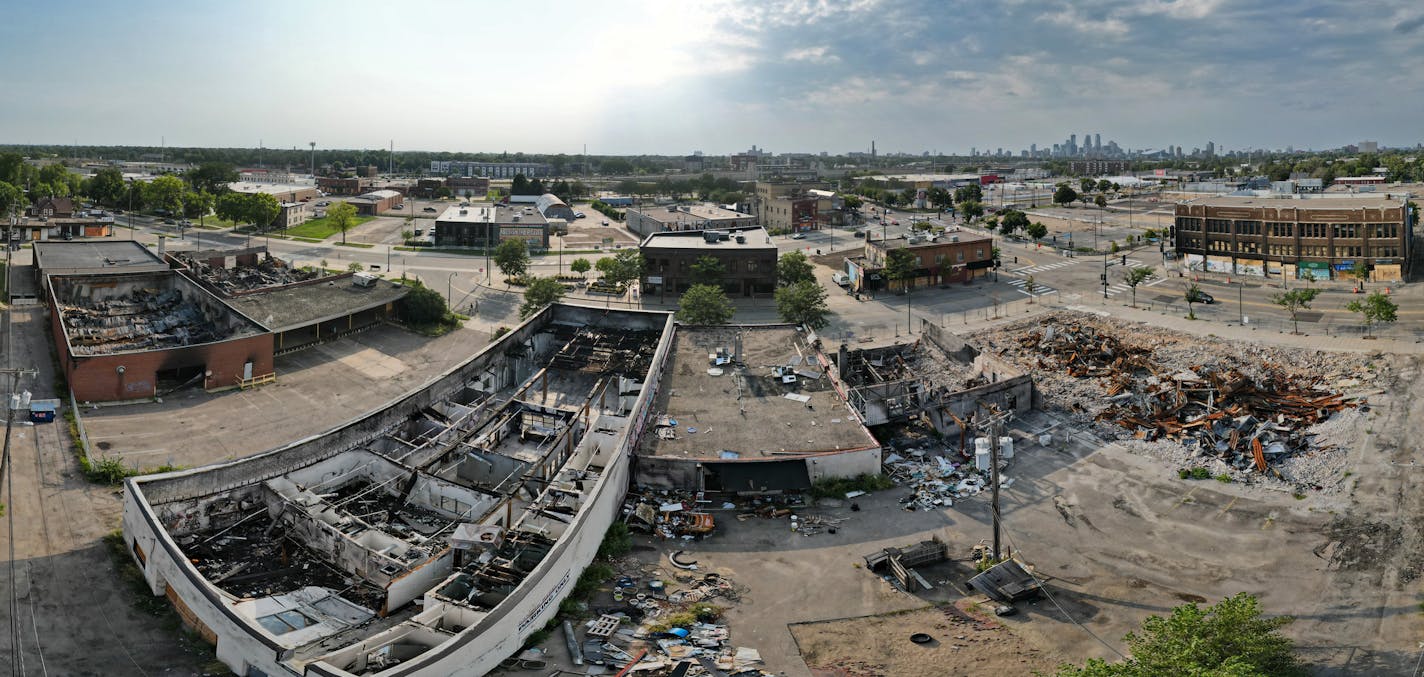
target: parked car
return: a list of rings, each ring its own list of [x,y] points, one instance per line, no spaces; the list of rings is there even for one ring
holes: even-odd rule
[[[805,239],[805,234],[799,232],[792,235],[790,239],[799,240]]]
[[[1207,293],[1199,290],[1192,292],[1189,300],[1194,303],[1214,304],[1215,302],[1214,297]]]
[[[415,229],[413,232],[413,236],[417,237],[422,236],[424,232],[423,229]]]
[[[330,205],[330,201],[322,201],[316,203],[316,206],[321,207],[325,207]]]
[[[580,211],[575,211],[574,214],[575,219],[581,219],[586,218],[586,214]]]
[[[164,218],[162,222],[165,224],[170,225],[176,225],[176,223],[174,219],[170,218]]]
[[[404,209],[404,205],[395,205],[390,209],[395,210],[402,210]]]
[[[850,280],[847,274],[838,272],[832,275],[832,281],[839,286],[845,287],[850,285]]]
[[[605,219],[601,221],[601,225],[604,226],[609,226],[609,221]]]
[[[433,207],[427,206],[422,209],[423,212],[432,213],[438,211]]]

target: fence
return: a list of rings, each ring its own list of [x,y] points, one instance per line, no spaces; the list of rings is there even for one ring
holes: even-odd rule
[[[1139,295],[1138,309],[1181,317],[1193,316],[1200,321],[1221,323],[1231,326],[1242,326],[1266,332],[1293,333],[1348,338],[1361,338],[1368,335],[1360,314],[1345,311],[1344,306],[1348,301],[1327,300],[1324,304],[1317,301],[1310,310],[1299,310],[1294,321],[1279,308],[1272,309],[1274,314],[1269,316],[1255,315],[1237,299],[1219,298],[1212,304],[1196,303],[1188,305],[1184,298],[1167,301],[1159,296],[1145,299]],[[1371,336],[1413,342],[1424,342],[1424,328],[1398,323],[1373,326],[1368,333]],[[1123,298],[1120,305],[1127,305],[1127,299]]]

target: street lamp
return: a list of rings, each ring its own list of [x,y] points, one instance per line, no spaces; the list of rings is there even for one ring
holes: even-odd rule
[[[447,281],[447,308],[452,304],[453,292],[453,279],[460,273],[454,272],[449,274]]]

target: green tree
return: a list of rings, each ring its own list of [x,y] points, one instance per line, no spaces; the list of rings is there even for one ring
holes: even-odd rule
[[[412,325],[429,325],[443,320],[447,312],[447,307],[445,298],[437,292],[422,285],[418,284],[409,290],[408,294],[403,298],[398,307],[398,313],[403,320]]]
[[[518,239],[511,239],[501,242],[495,249],[493,255],[495,264],[507,278],[519,277],[525,274],[528,269],[530,258],[525,241]]]
[[[1048,231],[1047,227],[1043,224],[1039,222],[1035,222],[1028,225],[1025,229],[1026,233],[1033,239],[1036,241],[1041,239],[1047,235]]]
[[[1132,292],[1132,304],[1134,308],[1136,303],[1135,297],[1136,288],[1145,281],[1155,276],[1155,272],[1149,267],[1140,266],[1125,270],[1123,274],[1124,283],[1130,287]]]
[[[779,315],[785,322],[805,325],[813,329],[820,329],[828,323],[830,311],[826,303],[827,291],[819,284],[813,280],[800,280],[791,284],[779,287],[775,293],[775,300]]]
[[[1201,292],[1200,286],[1195,283],[1191,283],[1186,287],[1184,297],[1189,307],[1188,319],[1195,320],[1194,307],[1195,302],[1200,298]]]
[[[1294,643],[1278,631],[1293,621],[1290,616],[1263,618],[1258,601],[1248,593],[1239,593],[1204,609],[1195,603],[1175,607],[1168,617],[1150,616],[1143,622],[1141,632],[1129,633],[1125,638],[1132,656],[1119,663],[1108,663],[1101,659],[1091,659],[1083,666],[1061,665],[1058,677],[1297,677],[1308,673],[1294,656]]]
[[[1028,217],[1023,211],[1017,210],[1009,210],[1003,217],[1003,222],[1008,229],[1005,234],[1011,233],[1016,230],[1021,229],[1027,229],[1030,224]]]
[[[1367,296],[1363,301],[1355,300],[1347,304],[1346,309],[1351,312],[1361,314],[1365,325],[1366,336],[1372,336],[1372,330],[1375,325],[1396,322],[1398,307],[1386,294],[1375,292]]]
[[[619,251],[612,257],[600,259],[596,266],[607,282],[614,284],[625,284],[641,279],[645,266],[645,261],[638,249],[624,249]]]
[[[233,165],[225,162],[205,162],[185,173],[184,178],[192,187],[194,191],[204,191],[214,195],[220,195],[229,191],[229,184],[239,180],[239,176]]]
[[[954,196],[949,190],[939,187],[931,187],[927,192],[927,197],[930,203],[938,210],[946,210],[954,205]]]
[[[983,202],[983,192],[980,184],[970,184],[956,189],[953,194],[953,198],[956,203],[973,202]]]
[[[592,264],[587,258],[579,257],[572,261],[570,265],[570,270],[573,272],[579,274],[582,278],[589,271],[592,269]]]
[[[1066,182],[1058,186],[1054,193],[1053,198],[1054,203],[1066,206],[1070,204],[1078,199],[1078,193],[1070,186]]]
[[[1298,289],[1300,288],[1273,295],[1271,299],[1273,303],[1282,307],[1289,313],[1293,323],[1293,333],[1298,334],[1298,313],[1302,310],[1308,310],[1312,301],[1320,294],[1320,290],[1315,288]]]
[[[845,209],[850,210],[855,210],[861,208],[863,205],[863,200],[857,195],[843,195],[843,204]]]
[[[1094,197],[1094,204],[1100,208],[1104,208],[1107,204],[1107,199],[1104,194],[1099,194]]]
[[[680,297],[679,308],[676,312],[676,319],[683,323],[693,325],[716,325],[728,323],[736,311],[720,286],[708,285],[693,285]]]
[[[1097,182],[1090,178],[1082,178],[1080,181],[1080,192],[1085,193],[1093,191],[1097,184]]]
[[[98,170],[87,186],[86,194],[90,199],[99,204],[111,207],[117,207],[121,205],[127,195],[127,189],[121,171],[116,168],[109,167]]]
[[[214,200],[211,194],[205,192],[199,192],[187,191],[182,199],[183,211],[183,215],[187,218],[201,218],[211,211],[214,205]]]
[[[525,319],[550,305],[559,301],[565,294],[565,287],[552,277],[540,277],[531,280],[525,290],[524,300],[519,309],[520,319]]]
[[[885,274],[888,279],[901,281],[904,288],[908,290],[910,283],[916,272],[917,267],[912,253],[905,249],[894,249],[887,252],[885,264]]]
[[[1112,189],[1114,185],[1109,179],[1100,179],[1096,185],[1096,189],[1101,193],[1106,193]]]
[[[726,272],[724,264],[718,258],[708,255],[703,255],[691,264],[689,277],[693,285],[709,285],[721,287]]]
[[[974,200],[960,202],[959,212],[964,215],[965,220],[972,220],[981,217],[985,211],[982,203]]]
[[[246,205],[246,218],[254,227],[263,230],[269,229],[281,211],[281,205],[274,196],[264,193],[254,193],[247,196]]]
[[[511,185],[511,195],[532,195],[529,179],[524,174],[520,173],[514,176]]]
[[[354,226],[356,219],[356,208],[348,202],[341,201],[332,205],[327,209],[326,216],[327,222],[342,234],[342,243],[346,244],[346,233]]]
[[[813,265],[805,254],[799,251],[793,251],[782,255],[777,261],[777,274],[778,282],[783,286],[789,286],[805,281],[814,281]]]
[[[131,210],[142,210],[146,207],[144,184],[137,181],[130,181],[127,186],[124,204]]]
[[[7,182],[0,181],[0,220],[8,226],[8,216],[21,210],[25,204],[25,199],[22,191],[17,187]]]
[[[214,211],[219,218],[236,223],[246,222],[248,213],[248,204],[247,194],[229,192],[218,197],[215,202]]]
[[[169,175],[162,175],[155,178],[144,186],[145,204],[151,208],[163,210],[176,215],[181,211],[181,198],[188,189],[182,180],[175,176]]]

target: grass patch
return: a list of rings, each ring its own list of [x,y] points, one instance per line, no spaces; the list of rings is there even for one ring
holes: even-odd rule
[[[648,625],[648,631],[653,632],[665,632],[677,627],[687,628],[696,623],[713,623],[720,618],[724,610],[720,607],[703,602],[694,604],[686,610],[669,615],[654,623]]]
[[[310,238],[300,237],[292,237],[289,239],[296,241],[301,241],[299,242],[318,244],[323,242],[322,240]]]
[[[851,478],[834,478],[817,481],[812,487],[810,491],[811,496],[815,498],[844,498],[844,494],[854,491],[861,491],[870,492],[892,488],[896,485],[889,477],[883,474],[864,474]]]
[[[360,248],[367,249],[371,249],[376,245],[368,243],[348,242],[338,242],[337,245],[339,246]]]
[[[1213,477],[1209,469],[1203,467],[1181,468],[1178,473],[1180,479],[1205,480]]]
[[[1215,478],[1218,482],[1227,483],[1233,483],[1233,478],[1229,474],[1224,473],[1217,475],[1216,474]]]
[[[615,522],[609,527],[595,557],[602,560],[612,559],[624,556],[630,552],[632,547],[632,539],[627,525],[622,522]]]
[[[142,572],[135,562],[121,530],[114,530],[103,537],[122,587],[126,588],[126,596],[131,596],[130,602],[137,611],[158,621],[165,630],[178,635],[180,648],[201,662],[202,674],[231,674],[226,665],[217,660],[214,647],[208,644],[182,622],[176,611],[167,601],[166,597],[153,594]]]
[[[1304,493],[1300,492],[1295,492],[1291,495],[1297,500],[1305,500],[1308,496]]]
[[[323,240],[339,232],[330,221],[328,217],[321,217],[312,219],[295,227],[282,231],[286,235],[297,237],[315,238],[319,240]],[[356,216],[352,225],[353,229],[376,218],[371,216]]]

